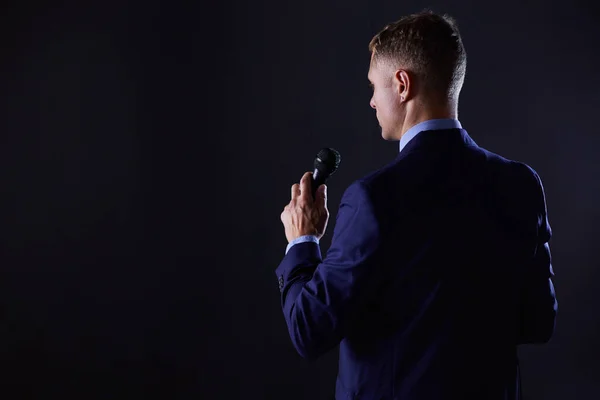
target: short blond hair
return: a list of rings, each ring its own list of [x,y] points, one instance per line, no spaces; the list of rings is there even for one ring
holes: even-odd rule
[[[369,50],[372,54],[373,62],[390,62],[397,66],[409,69],[418,76],[419,81],[429,90],[449,99],[457,99],[464,81],[466,70],[466,52],[455,20],[448,15],[439,15],[428,10],[419,13],[408,15],[386,26],[372,38],[369,44]]]

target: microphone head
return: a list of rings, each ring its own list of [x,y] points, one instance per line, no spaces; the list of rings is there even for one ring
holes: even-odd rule
[[[314,167],[318,172],[321,177],[325,179],[331,175],[336,171],[339,166],[341,159],[339,152],[332,148],[322,148],[318,153],[314,161]]]

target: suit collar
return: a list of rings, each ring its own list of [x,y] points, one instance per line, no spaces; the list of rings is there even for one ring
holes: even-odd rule
[[[467,146],[477,146],[476,142],[469,136],[466,130],[459,128],[455,128],[453,129],[447,129],[425,130],[421,131],[404,146],[398,157],[403,158],[408,154],[418,150],[430,148],[447,148],[454,147],[458,145]]]
[[[401,138],[399,144],[399,149],[400,151],[416,136],[422,131],[435,130],[460,129],[462,126],[459,120],[450,118],[446,118],[442,119],[432,119],[421,122],[413,126],[408,130],[405,133]]]

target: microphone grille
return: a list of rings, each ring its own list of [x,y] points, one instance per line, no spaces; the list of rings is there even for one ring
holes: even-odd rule
[[[332,148],[323,148],[317,153],[314,164],[315,168],[320,170],[330,175],[337,170],[341,161],[341,157],[338,151]]]

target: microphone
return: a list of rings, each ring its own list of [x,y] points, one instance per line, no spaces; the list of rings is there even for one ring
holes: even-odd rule
[[[311,188],[313,200],[315,199],[316,192],[319,186],[325,183],[328,178],[336,171],[339,166],[341,159],[339,152],[332,148],[323,148],[317,154],[314,161],[314,169],[312,177]]]

